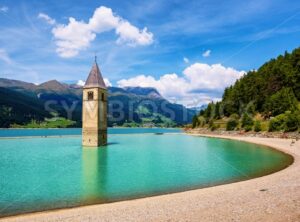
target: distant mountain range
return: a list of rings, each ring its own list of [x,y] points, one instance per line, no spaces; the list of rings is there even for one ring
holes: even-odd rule
[[[0,127],[8,127],[12,124],[16,124],[21,125],[26,124],[33,120],[39,122],[47,118],[58,117],[56,116],[67,118],[75,121],[74,127],[81,127],[82,93],[82,87],[74,84],[66,84],[53,80],[37,85],[31,83],[15,80],[0,78]],[[132,87],[123,88],[113,87],[108,87],[109,96],[108,113],[108,120],[109,126],[117,125],[130,126],[137,126],[141,125],[152,126],[176,126],[185,124],[191,122],[192,118],[195,114],[196,110],[186,108],[182,105],[171,103],[161,96],[159,92],[154,88]]]

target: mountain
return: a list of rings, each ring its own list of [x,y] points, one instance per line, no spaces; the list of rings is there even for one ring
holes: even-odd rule
[[[152,98],[162,98],[162,97],[158,91],[154,88],[150,87],[126,87],[123,89],[129,93],[136,94],[134,95],[146,96]]]
[[[51,117],[50,113],[45,110],[43,102],[36,97],[30,96],[26,94],[21,93],[16,90],[7,89],[7,88],[0,87],[0,127],[3,128],[9,127],[11,123],[21,124],[29,122],[33,119],[40,121],[47,117]]]
[[[225,89],[221,102],[214,103],[210,103],[206,109],[200,112],[200,116],[204,117],[211,126],[213,120],[231,117],[232,122],[241,118],[242,123],[241,126],[251,130],[255,121],[269,122],[269,132],[274,129],[288,131],[300,129],[300,47],[290,53],[286,52],[282,55],[279,55],[276,59],[272,59],[261,66],[258,70],[249,72],[239,79],[231,86]],[[198,118],[194,118],[193,125],[197,125]]]
[[[208,105],[207,104],[203,104],[203,105],[195,107],[190,107],[190,109],[195,110],[197,112],[202,111],[200,110],[205,110],[206,109]]]
[[[21,81],[0,78],[1,95],[0,100],[0,112],[2,119],[8,119],[5,123],[0,122],[0,127],[7,127],[14,123],[21,125],[33,121],[43,121],[44,118],[57,117],[57,116],[76,121],[75,126],[81,127],[82,93],[82,87],[73,84],[70,85],[53,80],[37,85]],[[162,97],[157,90],[153,88],[133,87],[120,88],[116,87],[108,87],[109,100],[108,109],[108,122],[109,126],[118,125],[134,126],[143,125],[170,126],[182,125],[191,122],[192,118],[195,114],[195,110],[187,109],[181,105],[171,103]],[[19,110],[23,109],[26,100],[26,112],[23,113]],[[14,116],[14,118],[8,118],[8,116]]]
[[[36,85],[32,83],[29,83],[17,80],[13,80],[2,78],[0,78],[0,87],[11,88],[16,90],[21,89],[19,90],[29,89],[27,90],[32,90],[36,88]]]

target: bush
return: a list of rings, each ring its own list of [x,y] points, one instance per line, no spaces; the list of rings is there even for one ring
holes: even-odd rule
[[[204,117],[203,116],[199,116],[198,119],[198,124],[201,128],[202,127],[205,125],[206,121]]]
[[[244,128],[244,129],[246,132],[251,131],[253,127],[249,125],[246,125]]]
[[[234,113],[235,114],[230,115],[230,119],[239,120],[239,118],[240,118],[238,114]]]
[[[255,120],[254,127],[254,131],[256,132],[260,132],[262,129],[261,122],[257,120],[256,122]]]
[[[242,126],[245,130],[246,128],[249,129],[251,128],[252,129],[253,124],[254,126],[254,122],[253,120],[249,115],[245,113],[242,118]]]
[[[226,129],[227,131],[231,131],[235,129],[238,125],[239,121],[238,123],[238,120],[234,119],[230,118],[232,119],[229,119],[226,125]]]
[[[269,131],[271,132],[275,131],[279,131],[284,130],[285,126],[285,114],[281,114],[277,116],[272,118],[269,123]]]
[[[286,116],[285,119],[285,129],[284,127],[285,132],[290,132],[297,131],[297,130],[300,126],[300,114],[297,112],[292,113],[290,112],[286,112],[285,115]]]
[[[213,120],[210,120],[209,123],[209,127],[211,130],[212,131],[216,130],[216,129],[220,128],[220,125],[219,124],[215,124]]]
[[[208,124],[208,128],[210,128],[214,125],[214,121],[212,119],[210,120],[209,120]]]
[[[220,125],[218,124],[213,124],[210,129],[212,130],[210,131],[215,131],[215,130],[220,128]]]
[[[281,131],[290,132],[297,131],[298,128],[299,130],[300,124],[300,116],[299,112],[292,112],[288,111],[283,114],[281,114],[271,119],[270,123],[269,124],[269,131]]]

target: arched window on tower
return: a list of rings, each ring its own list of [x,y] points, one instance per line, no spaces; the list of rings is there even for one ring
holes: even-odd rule
[[[94,95],[92,91],[91,91],[89,92],[88,93],[88,100],[93,100],[94,99]]]
[[[101,93],[101,100],[104,101],[104,93]]]

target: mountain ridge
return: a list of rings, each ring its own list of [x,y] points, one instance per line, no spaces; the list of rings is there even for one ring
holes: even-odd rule
[[[155,88],[147,87],[128,87],[124,88],[114,87],[108,87],[109,100],[108,109],[108,118],[109,126],[129,124],[133,126],[138,125],[155,125],[153,122],[158,126],[173,126],[182,125],[191,122],[193,116],[196,111],[188,109],[181,105],[171,103],[160,95],[160,94]],[[26,100],[33,100],[48,107],[48,111],[39,107],[39,113],[47,112],[44,118],[48,118],[50,113],[76,121],[77,128],[81,125],[82,93],[82,86],[62,83],[56,80],[47,81],[38,85],[22,81],[0,78],[0,86],[3,91],[7,90],[7,96],[12,95],[10,99],[13,100],[16,95],[11,92],[17,92],[21,94],[19,96]],[[120,119],[115,111],[117,105],[121,106],[120,111],[124,117]],[[0,98],[0,104],[5,107],[9,103]],[[75,107],[70,117],[68,111],[75,103]],[[25,122],[18,121],[17,124],[25,124],[29,121],[27,117]],[[15,107],[19,107],[19,101],[15,101]],[[16,115],[20,115],[17,111],[13,111]],[[41,116],[35,120],[41,121]],[[30,109],[32,116],[34,109]],[[6,118],[2,111],[3,118]]]

